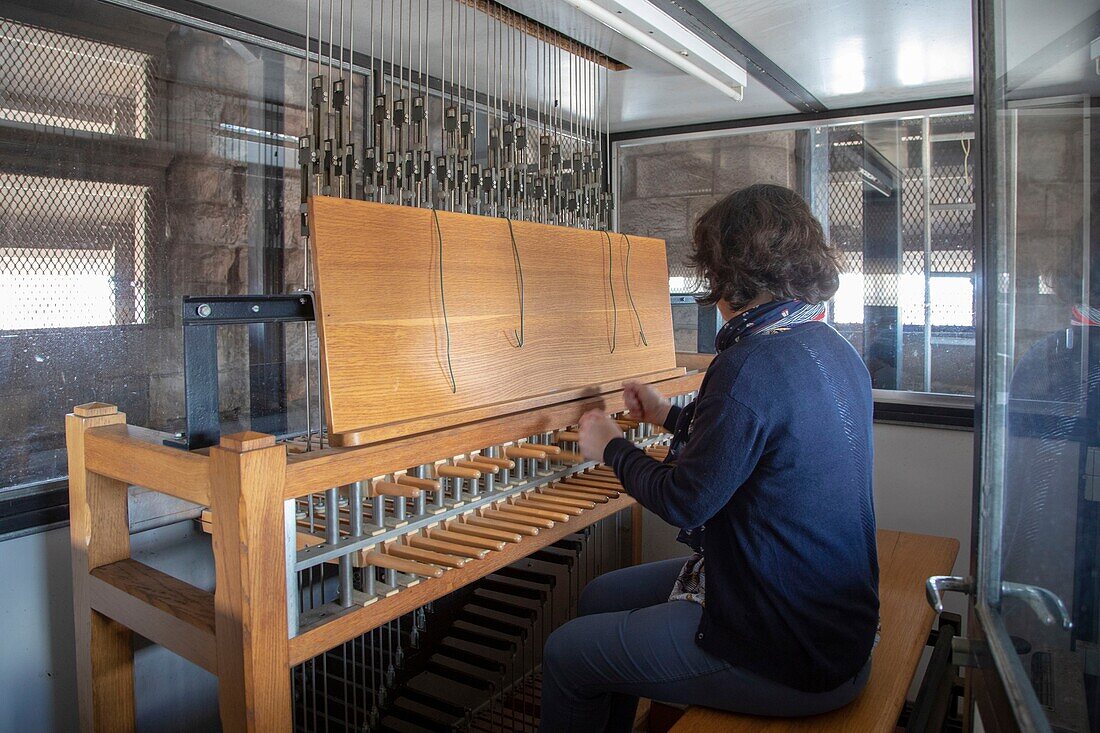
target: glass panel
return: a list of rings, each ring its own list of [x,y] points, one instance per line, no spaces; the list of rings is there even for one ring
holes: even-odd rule
[[[984,303],[986,324],[981,535],[978,612],[1014,710],[1024,729],[1083,731],[1100,729],[1098,674],[1100,670],[1100,580],[1096,563],[1100,542],[1100,327],[1100,93],[1099,42],[1090,56],[1089,44],[1100,31],[1100,15],[1093,1],[1075,0],[1038,4],[1024,0],[998,0],[981,4],[983,80],[980,101],[983,165]]]
[[[78,403],[97,400],[119,403],[132,423],[170,432],[184,429],[181,297],[186,295],[288,292],[303,287],[303,253],[299,237],[297,136],[304,128],[305,65],[300,59],[92,0],[42,6],[7,3],[0,14],[0,143],[0,494],[15,488],[29,491],[65,474],[64,414]],[[304,428],[305,368],[302,324],[223,329],[219,339],[221,411],[227,432],[288,411],[287,430]],[[362,77],[355,76],[356,110],[363,110]]]

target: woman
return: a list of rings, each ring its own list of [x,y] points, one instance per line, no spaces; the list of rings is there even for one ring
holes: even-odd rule
[[[813,715],[843,706],[858,696],[868,677],[878,618],[878,574],[872,489],[872,399],[868,372],[856,351],[821,318],[840,281],[835,256],[804,200],[787,188],[758,184],[732,194],[701,215],[694,229],[693,265],[710,290],[700,301],[716,304],[726,322],[716,338],[717,352],[693,404],[676,409],[651,386],[628,382],[623,393],[631,414],[674,432],[670,459],[660,464],[622,438],[620,429],[604,414],[592,410],[580,422],[580,447],[586,458],[610,465],[628,492],[646,508],[682,530],[679,538],[695,552],[690,558],[651,563],[605,574],[588,585],[579,602],[580,616],[555,631],[547,641],[543,664],[542,731],[630,731],[639,697],[765,715]]]

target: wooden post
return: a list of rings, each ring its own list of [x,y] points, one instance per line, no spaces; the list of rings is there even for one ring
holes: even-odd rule
[[[250,431],[221,437],[220,445],[210,449],[212,510],[214,515],[213,544],[216,567],[215,614],[220,713],[224,731],[278,732],[291,730],[291,702],[286,593],[297,589],[287,589],[285,571],[283,493],[286,470],[286,446],[276,445],[274,437]]]
[[[89,472],[85,467],[84,437],[87,429],[126,422],[126,417],[115,406],[103,403],[78,405],[66,418],[66,436],[68,459],[71,549],[72,556],[79,719],[82,732],[103,731],[124,733],[135,729],[135,716],[132,633],[126,627],[91,609],[88,591],[90,569],[129,558],[130,552],[126,483]]]

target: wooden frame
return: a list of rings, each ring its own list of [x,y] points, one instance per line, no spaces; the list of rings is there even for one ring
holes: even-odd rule
[[[191,453],[164,447],[165,434],[131,426],[115,406],[99,403],[78,406],[66,418],[70,482],[71,534],[80,721],[82,731],[134,731],[133,635],[134,631],[218,675],[220,715],[226,731],[290,731],[292,723],[290,675],[292,667],[551,543],[567,533],[634,505],[625,494],[561,525],[368,606],[349,609],[292,637],[287,608],[287,542],[295,543],[293,527],[287,535],[284,503],[300,496],[543,431],[568,427],[594,406],[611,413],[625,410],[621,389],[422,435],[398,438],[366,446],[315,451],[290,457],[273,436],[251,433],[222,436],[219,446]],[[213,543],[217,585],[211,594],[131,559],[126,499],[130,483],[211,507],[214,516]],[[655,383],[668,396],[697,391],[704,375],[697,372]]]

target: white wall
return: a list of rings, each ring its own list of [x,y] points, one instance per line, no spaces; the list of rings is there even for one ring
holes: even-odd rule
[[[76,686],[69,531],[67,527],[0,542],[0,731],[68,732],[77,730]],[[215,677],[172,653],[138,638],[135,642],[135,680],[138,730],[163,732],[210,731],[219,729]],[[208,590],[213,588],[213,568],[209,539],[196,532],[194,522],[185,522],[132,536],[133,557]]]
[[[969,565],[971,506],[972,498],[973,432],[876,423],[874,430],[875,451],[874,470],[874,486],[877,524],[881,528],[958,538],[961,546],[954,573],[966,576]],[[684,547],[675,541],[677,530],[646,511],[643,526],[643,560],[650,561],[687,554]],[[944,599],[947,610],[959,613],[965,618],[966,599],[959,594],[950,594]]]

